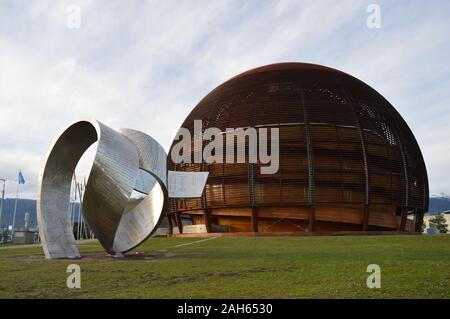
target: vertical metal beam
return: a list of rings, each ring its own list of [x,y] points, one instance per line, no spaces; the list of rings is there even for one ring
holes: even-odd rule
[[[254,181],[255,175],[254,171],[255,169],[255,164],[251,163],[248,163],[247,169],[248,173],[248,204],[252,210],[252,225],[254,222],[253,210],[255,209],[255,185]]]
[[[423,190],[422,188],[423,195],[423,204],[421,210],[416,209],[414,214],[416,218],[415,227],[415,232],[421,232],[422,228],[424,213],[428,212],[429,204],[429,189],[427,172],[425,164],[421,150],[418,148],[419,154],[414,154],[411,156],[416,156],[419,158],[416,158],[418,165],[416,168],[423,174]],[[407,160],[402,143],[399,142],[403,163],[403,167],[405,183],[404,205],[403,209],[409,210],[409,202],[410,198],[409,193],[409,182]],[[393,123],[397,123],[397,121],[401,121],[401,116],[398,114]],[[402,140],[406,141],[405,137],[401,135]],[[398,130],[399,134],[402,134],[403,130]],[[417,142],[413,137],[413,141],[417,144]],[[396,127],[397,130],[397,124]],[[419,176],[416,177],[419,178]]]
[[[365,204],[364,207],[362,223],[362,230],[364,231],[368,231],[369,226],[370,212],[370,204]]]
[[[249,202],[249,206],[251,207],[255,206],[254,191],[254,163],[248,163],[248,184]]]
[[[402,158],[403,164],[404,179],[405,183],[404,188],[405,186],[404,195],[404,204],[403,209],[404,209],[408,210],[409,204],[409,183],[408,172],[406,155],[405,154],[402,143],[400,141],[400,137],[398,143],[399,144]]]
[[[166,216],[168,220],[169,233],[168,231],[168,233],[170,236],[173,235],[173,227],[172,218],[170,213],[167,213]]]
[[[251,219],[252,229],[253,233],[258,231],[256,210],[254,198],[254,164],[252,163],[248,163],[248,182],[249,202],[249,206],[252,210]]]
[[[315,215],[315,185],[314,164],[313,147],[311,135],[309,119],[308,112],[304,97],[303,86],[301,86],[300,93],[300,102],[303,112],[304,121],[305,139],[307,152],[308,170],[308,200],[309,214],[308,218],[309,220],[308,231],[310,232],[314,231]]]
[[[252,231],[254,232],[258,232],[258,226],[257,211],[257,207],[252,207],[251,221],[252,223]]]
[[[424,213],[424,211],[423,210],[419,210],[416,215],[415,226],[415,231],[417,232],[421,232],[422,228]]]
[[[401,214],[401,218],[399,227],[399,231],[404,231],[406,230],[406,226],[408,211],[408,209],[404,208],[403,207]]]
[[[211,228],[209,216],[209,211],[206,209],[204,209],[203,212],[203,216],[206,229],[207,233],[210,233],[211,232]]]
[[[253,232],[258,232],[257,208],[255,206],[255,197],[254,180],[255,176],[254,171],[255,164],[250,162],[250,153],[247,154],[248,158],[248,186],[249,202],[249,206],[252,210],[251,215],[251,223]],[[256,100],[254,107],[253,106],[251,110],[250,121],[250,127],[255,127],[255,115],[258,105]],[[249,148],[250,150],[250,145]]]
[[[309,219],[308,228],[308,232],[312,232],[314,231],[315,219],[315,205],[313,204],[312,203],[309,207],[309,213],[308,215]]]
[[[207,206],[206,190],[206,186],[202,193],[202,195],[200,199],[201,203],[201,207],[203,210],[203,215],[204,223],[206,228],[206,232],[209,233],[211,232],[210,226],[209,213],[208,209],[207,208],[208,204]],[[201,172],[202,171],[206,171],[206,164],[202,156]],[[203,148],[203,143],[202,145],[202,150]]]
[[[168,231],[169,236],[172,236],[173,234],[173,229],[175,225],[176,227],[176,222],[177,221],[173,220],[174,215],[177,210],[178,205],[183,203],[184,204],[183,200],[176,201],[178,200],[174,199],[169,199],[170,203],[170,205],[167,211],[166,212],[166,216],[168,220],[169,228],[169,233]],[[174,166],[173,168],[176,172],[178,169],[178,164],[174,164]]]
[[[177,225],[175,217],[175,212],[177,211],[177,207],[180,203],[180,202],[175,199],[169,199],[170,201],[170,210],[169,208],[166,212],[166,215],[168,219],[169,227],[169,234],[170,236],[173,235],[173,228]],[[182,203],[184,204],[185,203],[181,202]]]
[[[202,195],[200,199],[201,203],[201,207],[203,210],[203,215],[204,223],[206,228],[206,232],[209,233],[211,232],[209,216],[209,214],[206,195],[206,186],[202,193]],[[201,171],[206,171],[206,164],[204,159],[202,155]],[[202,151],[204,147],[204,142],[202,138]],[[202,134],[204,133],[203,131]]]
[[[183,227],[181,218],[181,214],[177,212],[176,211],[175,216],[176,221],[179,231],[179,233],[182,234],[183,232]]]
[[[365,198],[363,215],[362,226],[363,232],[368,230],[370,215],[370,175],[368,161],[366,139],[362,128],[352,99],[348,99],[350,104],[354,118],[356,127],[357,127],[360,139],[362,151],[364,168],[365,182],[365,194],[364,198]]]
[[[423,212],[428,212],[429,208],[429,191],[428,178],[425,164],[423,159],[423,155],[421,153],[422,159],[422,166],[421,171],[424,172],[425,176],[423,178]]]
[[[368,162],[368,156],[367,143],[361,123],[355,108],[355,102],[352,98],[348,96],[343,88],[337,84],[344,96],[345,100],[347,100],[351,108],[356,128],[357,128],[360,140],[362,150],[363,162],[364,166],[365,184],[365,188],[364,205],[362,219],[362,230],[367,231],[369,227],[370,213],[370,174]]]
[[[406,141],[402,133],[402,130],[398,127],[397,123],[399,118],[393,117],[390,122],[394,125],[394,132],[397,144],[398,144],[400,151],[402,159],[403,172],[404,186],[403,202],[402,211],[402,215],[404,210],[408,211],[409,207],[409,182],[408,171],[407,160],[404,147],[402,141]],[[382,119],[386,122],[384,118]],[[389,102],[384,102],[387,103]]]

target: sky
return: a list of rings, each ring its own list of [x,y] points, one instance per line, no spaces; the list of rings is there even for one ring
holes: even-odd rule
[[[360,79],[374,88],[394,105],[410,126],[420,145],[427,165],[431,195],[450,194],[450,0],[383,1],[345,0],[337,1],[317,0],[227,1],[217,0],[149,1],[127,0],[89,1],[1,0],[0,5],[0,178],[6,178],[6,197],[15,197],[18,171],[22,171],[27,183],[21,186],[20,198],[35,198],[38,175],[54,137],[69,123],[80,118],[93,117],[113,128],[127,127],[141,130],[154,137],[168,150],[175,133],[193,107],[211,90],[233,76],[254,67],[277,62],[294,61],[320,64],[339,69]],[[379,28],[368,28],[367,19],[373,16],[371,4],[376,4],[380,10]]]

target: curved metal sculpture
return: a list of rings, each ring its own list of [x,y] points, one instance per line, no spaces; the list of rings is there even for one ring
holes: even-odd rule
[[[129,129],[114,130],[95,120],[82,120],[69,125],[59,136],[52,147],[40,176],[37,212],[41,240],[46,258],[76,258],[80,256],[70,225],[68,213],[70,202],[70,190],[72,178],[77,164],[83,154],[94,142],[98,141],[97,153],[89,176],[83,201],[84,217],[101,244],[110,255],[118,255],[133,249],[150,236],[157,228],[161,220],[161,216],[166,207],[168,195],[167,184],[166,153],[160,144],[149,136],[141,132]],[[146,194],[143,199],[130,199],[133,190]],[[149,183],[149,176],[153,177],[154,181]]]

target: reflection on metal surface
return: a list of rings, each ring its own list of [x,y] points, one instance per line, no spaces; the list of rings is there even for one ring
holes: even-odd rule
[[[186,172],[168,171],[169,189],[169,196],[172,198],[193,198],[201,196],[207,180],[209,172]]]
[[[90,227],[106,251],[112,255],[123,253],[132,249],[141,243],[155,231],[161,220],[162,213],[166,208],[168,195],[167,182],[166,153],[159,143],[144,133],[129,129],[114,130],[95,120],[82,120],[69,125],[61,134],[52,147],[40,177],[37,211],[41,239],[46,258],[75,258],[80,256],[70,225],[69,218],[66,213],[69,209],[71,181],[78,161],[90,145],[98,141],[97,153],[87,182],[83,205],[84,215]],[[143,175],[142,171],[151,176],[152,181],[147,183],[137,182],[139,177]],[[131,199],[132,190],[147,193],[145,198]]]

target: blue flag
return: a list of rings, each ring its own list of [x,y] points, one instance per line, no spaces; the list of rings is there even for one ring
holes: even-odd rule
[[[19,185],[20,184],[25,184],[25,180],[21,172],[22,171],[19,171],[18,178]]]

